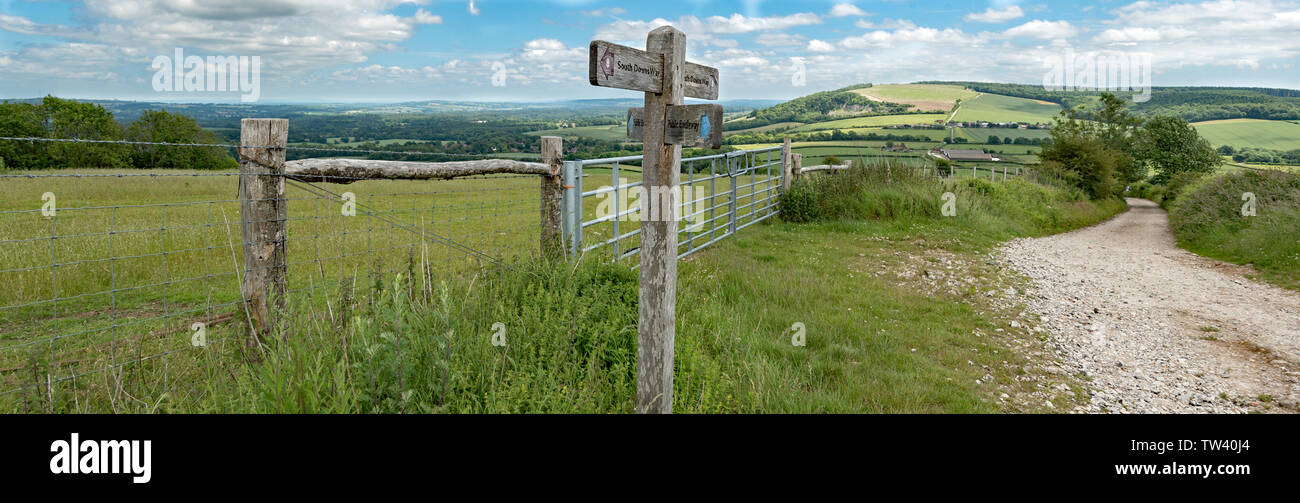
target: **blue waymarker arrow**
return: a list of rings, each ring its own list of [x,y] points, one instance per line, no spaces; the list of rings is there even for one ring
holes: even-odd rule
[[[701,122],[700,130],[700,134],[702,139],[706,139],[709,137],[710,127],[710,123],[707,114],[703,114],[705,115],[701,115],[700,124]]]

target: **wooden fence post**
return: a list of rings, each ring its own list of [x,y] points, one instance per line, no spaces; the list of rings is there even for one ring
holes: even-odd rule
[[[782,193],[788,192],[792,182],[792,175],[793,159],[791,158],[792,150],[792,140],[788,137],[783,140],[782,150],[783,170]]]
[[[563,192],[563,185],[561,177],[563,150],[562,137],[544,135],[541,139],[541,150],[542,162],[550,168],[552,175],[540,176],[541,256],[550,259],[564,257],[561,216]]]
[[[254,332],[248,342],[254,348],[259,344],[258,337],[264,338],[275,330],[286,305],[287,277],[286,239],[287,235],[287,202],[285,198],[284,167],[288,128],[288,119],[242,119],[240,145],[265,148],[238,148],[240,166],[239,191],[241,210],[241,229],[244,246],[244,274],[241,287],[248,316],[252,320]]]
[[[643,413],[671,413],[673,402],[673,370],[676,311],[677,249],[677,207],[681,145],[666,143],[665,126],[667,106],[682,105],[684,96],[685,34],[670,25],[653,29],[647,36],[646,52],[662,56],[662,87],[660,93],[646,92],[644,100],[642,212],[637,363],[637,411]]]
[[[802,154],[795,153],[791,154],[792,160],[792,170],[794,178],[797,179],[801,176],[802,168]]]

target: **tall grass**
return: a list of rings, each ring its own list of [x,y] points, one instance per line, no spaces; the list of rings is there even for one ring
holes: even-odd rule
[[[1171,225],[1180,245],[1198,254],[1235,263],[1253,265],[1262,279],[1287,288],[1300,289],[1300,176],[1282,171],[1243,170],[1204,178],[1180,190],[1178,198],[1169,205]],[[1246,192],[1255,195],[1255,216],[1243,215]]]
[[[1074,187],[1038,184],[1019,178],[997,181],[982,179],[961,179],[935,178],[927,170],[905,167],[889,169],[882,165],[863,166],[856,163],[850,170],[828,175],[819,174],[803,177],[782,201],[782,217],[788,221],[801,222],[848,220],[893,220],[952,224],[983,232],[996,239],[1046,234],[1071,229],[1097,221],[1122,209],[1125,203],[1119,199],[1090,200],[1083,192]],[[955,206],[954,218],[945,217],[942,211],[945,193],[953,193]]]

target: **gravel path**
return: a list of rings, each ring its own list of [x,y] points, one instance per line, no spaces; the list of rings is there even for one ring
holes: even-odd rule
[[[1129,211],[1099,225],[1049,237],[1014,240],[998,252],[1000,262],[1029,277],[1033,287],[1018,298],[1038,317],[1064,367],[1089,381],[1091,401],[1079,407],[1076,412],[1156,413],[1177,412],[1296,412],[1300,390],[1300,294],[1255,282],[1241,276],[1250,269],[1200,257],[1177,247],[1165,212],[1149,200],[1128,199]]]

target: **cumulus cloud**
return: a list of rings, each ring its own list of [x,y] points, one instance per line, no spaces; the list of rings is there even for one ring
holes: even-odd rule
[[[858,16],[860,17],[870,15],[852,3],[840,3],[833,6],[829,14],[832,17]]]
[[[1024,37],[1042,39],[1070,38],[1077,34],[1078,30],[1070,23],[1066,21],[1056,21],[1034,20],[1006,30],[1003,35],[1009,37]]]
[[[422,8],[417,10],[414,16],[414,19],[417,24],[442,24],[443,20],[441,16],[432,14]]]
[[[970,22],[995,23],[1000,23],[1023,17],[1025,12],[1017,5],[1012,5],[1001,9],[988,8],[982,13],[975,13],[967,14],[963,19]]]
[[[835,50],[835,46],[834,45],[821,40],[810,40],[807,45],[807,50],[814,52],[831,52]]]

